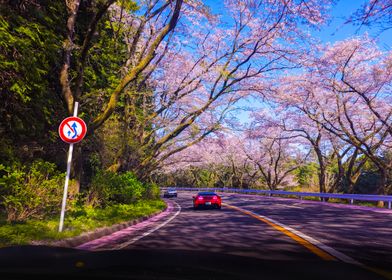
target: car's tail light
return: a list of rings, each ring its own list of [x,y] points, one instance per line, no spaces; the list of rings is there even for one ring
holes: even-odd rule
[[[213,196],[213,200],[217,200],[219,198],[217,196]]]
[[[198,200],[203,200],[203,197],[202,196],[198,196]]]

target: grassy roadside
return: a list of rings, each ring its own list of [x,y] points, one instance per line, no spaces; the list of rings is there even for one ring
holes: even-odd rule
[[[90,231],[100,227],[109,226],[114,224],[132,220],[158,212],[165,208],[165,203],[161,200],[142,200],[134,204],[118,204],[107,207],[103,209],[91,208],[82,208],[72,212],[67,212],[64,227],[64,231],[61,233],[58,232],[59,217],[55,217],[45,220],[31,220],[21,223],[7,223],[3,217],[0,217],[0,247],[12,245],[17,245],[28,244],[32,241],[37,240],[58,240],[79,235],[84,232]]]

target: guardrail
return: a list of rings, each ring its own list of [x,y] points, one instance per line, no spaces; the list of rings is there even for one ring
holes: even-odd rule
[[[258,194],[262,194],[270,196],[274,195],[285,196],[293,196],[297,197],[301,199],[305,197],[320,197],[324,202],[326,198],[333,198],[337,199],[348,200],[352,205],[356,201],[383,201],[387,203],[389,209],[391,209],[392,203],[392,195],[377,195],[355,194],[345,194],[323,193],[297,192],[281,191],[262,190],[254,189],[246,189],[224,188],[194,188],[174,187],[178,190],[199,191],[215,191],[235,193]],[[166,187],[161,189],[167,189]]]

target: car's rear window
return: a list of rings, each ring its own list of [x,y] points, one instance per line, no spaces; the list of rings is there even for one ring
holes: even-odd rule
[[[212,192],[199,192],[198,195],[205,196],[213,196],[217,194],[213,192]]]

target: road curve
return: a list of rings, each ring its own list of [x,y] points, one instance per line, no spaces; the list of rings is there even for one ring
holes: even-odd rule
[[[291,200],[251,195],[222,194],[224,204],[221,210],[192,210],[192,192],[179,192],[178,198],[168,199],[168,209],[153,218],[110,235],[81,245],[74,249],[32,246],[23,248],[6,248],[0,251],[0,275],[17,275],[25,280],[26,274],[39,272],[48,279],[55,279],[60,274],[68,273],[72,279],[236,279],[348,279],[392,279],[390,271],[392,266],[391,254],[392,248],[390,239],[392,215],[370,211],[359,210]]]
[[[390,269],[392,265],[392,243],[389,238],[392,234],[392,215],[388,214],[349,208],[333,207],[323,204],[301,202],[300,200],[291,200],[252,195],[221,194],[226,205],[220,210],[192,210],[192,192],[179,192],[178,198],[168,200],[173,207],[172,213],[137,230],[128,231],[122,238],[115,238],[108,243],[103,242],[90,250],[115,250],[122,249],[145,250],[153,249],[166,250],[184,250],[198,252],[210,252],[249,257],[270,261],[297,261],[301,262],[327,260],[343,261],[348,263],[360,265],[385,276],[390,277]]]

